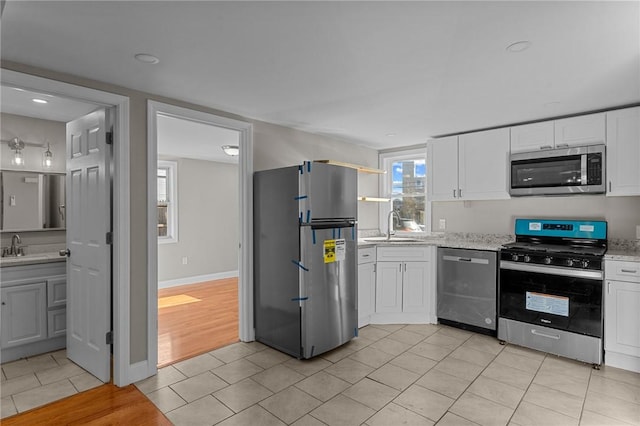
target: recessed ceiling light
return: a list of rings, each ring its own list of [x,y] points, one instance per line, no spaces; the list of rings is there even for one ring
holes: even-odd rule
[[[395,137],[396,135],[396,133],[388,133],[384,136],[391,137]]]
[[[155,64],[159,63],[159,59],[155,56],[149,54],[139,53],[140,54],[135,54],[134,58],[144,63],[151,64]]]
[[[47,104],[48,102],[48,101],[43,99],[37,98],[33,98],[32,101],[36,103],[43,104]]]
[[[530,47],[532,43],[529,41],[524,40],[526,41],[520,41],[510,44],[506,49],[507,51],[515,53],[524,51]]]

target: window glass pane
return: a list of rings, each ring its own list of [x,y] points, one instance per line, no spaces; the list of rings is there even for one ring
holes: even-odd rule
[[[158,202],[166,202],[167,200],[167,193],[168,187],[167,183],[167,179],[166,175],[165,177],[158,176],[157,183],[157,192]]]
[[[425,195],[426,173],[426,162],[424,157],[414,159],[394,161],[392,164],[391,182],[392,204],[392,208],[398,212],[402,220],[394,219],[394,229],[403,231],[414,232],[423,232],[425,229]]]

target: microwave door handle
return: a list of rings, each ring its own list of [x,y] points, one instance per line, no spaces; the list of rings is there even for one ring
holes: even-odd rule
[[[581,155],[581,185],[587,185],[588,180],[587,179],[587,155]]]

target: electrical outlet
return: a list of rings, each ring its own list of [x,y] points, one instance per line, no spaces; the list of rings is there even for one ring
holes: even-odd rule
[[[439,219],[439,230],[445,230],[446,228],[446,219]]]
[[[184,256],[186,257],[182,257],[182,263],[183,265],[187,265],[188,263],[188,257]]]

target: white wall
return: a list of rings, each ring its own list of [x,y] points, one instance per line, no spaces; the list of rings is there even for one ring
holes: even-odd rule
[[[447,232],[464,232],[502,234],[513,234],[515,218],[551,218],[596,219],[608,221],[608,238],[634,240],[635,236],[635,226],[640,224],[640,197],[607,197],[603,195],[556,197],[529,197],[513,198],[509,200],[452,202],[432,202],[432,224],[433,230],[438,230],[439,219],[446,219]]]
[[[0,137],[3,141],[12,139],[17,137],[25,142],[44,145],[49,141],[53,155],[53,165],[51,169],[46,169],[47,172],[66,172],[65,152],[66,148],[66,123],[40,119],[10,114],[2,113],[0,117],[1,122]],[[11,165],[11,159],[14,151],[10,149],[7,143],[3,142],[0,146],[0,168],[9,170],[13,169],[35,171],[45,171],[42,165],[42,157],[45,147],[26,146],[23,152],[26,166],[17,168]]]
[[[158,244],[158,280],[161,285],[163,281],[179,281],[187,278],[238,271],[239,216],[238,212],[239,202],[239,174],[238,165],[190,159],[179,159],[177,168],[178,180],[178,242],[174,243]],[[187,265],[182,264],[182,257],[187,257],[188,261]]]

